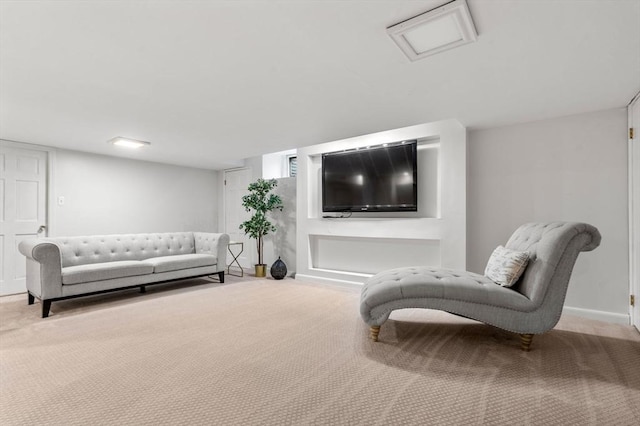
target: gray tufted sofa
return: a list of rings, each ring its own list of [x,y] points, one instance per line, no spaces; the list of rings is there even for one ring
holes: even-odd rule
[[[405,308],[424,308],[441,310],[471,318],[521,335],[522,350],[529,350],[533,335],[543,333],[553,328],[560,318],[571,273],[578,255],[582,251],[591,251],[600,245],[601,236],[596,227],[583,223],[551,222],[525,224],[516,230],[504,247],[529,253],[530,261],[523,275],[513,287],[507,288],[496,284],[485,276],[470,272],[428,267],[410,267],[388,270],[371,277],[365,284],[361,292],[360,312],[363,319],[370,327],[370,337],[377,342],[380,327],[394,310]]]
[[[145,292],[145,285],[181,279],[217,274],[223,284],[226,264],[226,254],[229,238],[228,234],[192,232],[172,233],[132,234],[38,239],[23,240],[19,245],[19,251],[26,256],[26,282],[28,293],[28,303],[33,305],[35,297],[42,301],[42,318],[48,317],[52,301],[132,287],[140,287],[141,292]]]

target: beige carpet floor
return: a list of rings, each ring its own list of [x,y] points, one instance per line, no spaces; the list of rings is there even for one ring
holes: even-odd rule
[[[567,317],[552,331],[534,339],[532,352],[521,352],[517,336],[476,322],[436,311],[418,310],[397,311],[382,329],[379,344],[367,340],[367,328],[358,315],[358,293],[352,290],[305,284],[289,279],[283,281],[230,279],[227,284],[207,284],[202,280],[151,288],[143,295],[129,291],[54,303],[50,319],[39,319],[39,304],[28,307],[24,297],[0,299],[0,424],[109,425],[183,424],[188,425],[379,425],[424,424],[640,425],[640,335],[631,327]]]

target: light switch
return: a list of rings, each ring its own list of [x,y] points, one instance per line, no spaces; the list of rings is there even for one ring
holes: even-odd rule
[[[59,196],[58,199],[58,205],[60,206],[64,205],[65,199],[65,197],[63,196]]]

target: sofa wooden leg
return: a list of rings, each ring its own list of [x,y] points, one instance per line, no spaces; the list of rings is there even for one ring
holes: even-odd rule
[[[146,293],[146,286],[140,286],[140,293]]]
[[[224,271],[220,271],[222,272],[218,272],[219,279],[220,283],[224,283]]]
[[[33,305],[35,301],[35,297],[30,293],[28,291],[28,305]]]
[[[49,313],[51,305],[51,300],[41,300],[42,308],[42,318],[47,318],[49,315]]]
[[[370,339],[377,343],[380,330],[380,326],[371,326],[370,329]]]
[[[524,352],[525,351],[529,352],[532,341],[534,335],[532,334],[520,334],[521,348]]]

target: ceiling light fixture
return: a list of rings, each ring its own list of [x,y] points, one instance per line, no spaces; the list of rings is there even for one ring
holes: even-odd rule
[[[145,146],[149,146],[151,143],[149,142],[136,140],[128,138],[120,137],[114,137],[107,142],[117,146],[124,147],[132,149],[137,149]]]
[[[476,41],[477,34],[466,0],[454,0],[444,5],[421,14],[387,28],[387,32],[394,41],[411,61],[415,61],[437,53]]]

